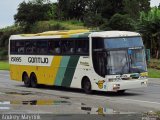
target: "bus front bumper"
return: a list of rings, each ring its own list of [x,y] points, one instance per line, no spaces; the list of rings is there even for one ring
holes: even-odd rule
[[[107,91],[116,91],[130,89],[138,88],[147,87],[148,83],[148,79],[141,80],[137,79],[133,80],[124,80],[116,82],[108,82],[107,85]]]

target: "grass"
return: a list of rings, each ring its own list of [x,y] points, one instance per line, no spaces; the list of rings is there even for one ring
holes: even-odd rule
[[[0,70],[9,70],[9,65],[8,61],[0,61]]]
[[[160,78],[160,70],[155,69],[151,68],[148,68],[148,73],[150,78]]]
[[[160,60],[158,59],[151,59],[149,63],[148,64],[148,68],[151,68],[160,70]]]
[[[46,31],[61,30],[66,30],[81,29],[87,29],[82,22],[74,20],[66,21],[61,21],[52,20],[48,21],[40,21],[35,24],[31,27],[31,32],[34,33],[42,32]]]
[[[160,78],[160,60],[158,59],[151,59],[149,63],[148,64],[148,69],[149,77],[152,78]]]

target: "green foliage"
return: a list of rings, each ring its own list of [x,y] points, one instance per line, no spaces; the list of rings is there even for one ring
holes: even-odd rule
[[[9,70],[9,65],[8,61],[0,61],[0,70]]]
[[[109,26],[109,22],[106,18],[104,21],[104,25],[103,23],[100,27],[100,30],[109,31],[113,29]]]
[[[85,19],[86,15],[92,12],[93,13],[97,14],[95,15],[102,14],[100,15],[104,18],[109,18],[116,13],[122,13],[123,11],[123,0],[91,0],[58,0],[58,12],[57,10],[58,15],[58,19],[62,20],[74,19],[81,20]],[[93,14],[89,14],[91,15]],[[89,16],[91,17],[93,16]]]
[[[6,60],[8,57],[8,49],[6,48],[1,48],[0,51],[0,60]]]
[[[48,2],[46,3],[44,3],[44,0],[32,0],[34,1],[29,1],[27,4],[25,1],[21,3],[20,4],[18,9],[18,13],[14,16],[15,22],[20,24],[24,26],[25,25],[31,25],[38,21],[47,20],[53,19],[54,15],[53,9],[55,9],[55,4],[52,4]]]
[[[148,62],[148,67],[154,69],[160,70],[160,61],[157,59],[151,59],[149,63]]]
[[[135,20],[138,19],[141,11],[144,11],[145,13],[149,11],[150,9],[150,0],[124,0],[123,2],[124,8],[124,12],[128,14],[129,16]]]
[[[144,41],[146,48],[150,48],[151,49],[151,53],[153,57],[159,58],[160,50],[160,9],[159,9],[156,7],[152,8],[148,13],[141,12],[140,20],[138,25],[136,26],[138,26],[137,30],[143,34]]]
[[[15,26],[11,26],[3,29],[0,29],[0,48],[4,48],[7,49],[8,45],[8,43],[10,35],[14,34],[18,34],[22,33],[23,29],[22,27],[14,25]]]
[[[101,15],[102,14],[96,14],[92,12],[89,12],[85,15],[84,20],[84,24],[89,27],[96,28],[94,27],[98,27],[104,23],[104,21]]]
[[[160,61],[157,59],[151,59],[149,63],[148,64],[148,69],[149,77],[152,78],[160,78]]]
[[[149,68],[148,71],[150,79],[151,78],[160,78],[160,70]]]
[[[0,56],[7,56],[8,55],[8,51],[3,49],[1,49],[0,52]]]
[[[109,20],[108,24],[104,25],[103,25],[102,29],[107,29],[105,27],[109,28],[107,27],[109,27],[113,30],[124,30],[131,31],[135,30],[134,23],[134,21],[127,15],[115,14],[115,16],[114,14],[110,20]]]
[[[35,23],[31,28],[31,33],[37,33],[47,31],[60,30],[75,29],[82,29],[86,27],[84,27],[82,22],[71,20],[73,21],[61,21],[51,20],[49,21],[40,21]]]
[[[48,21],[40,21],[38,22],[32,26],[31,31],[33,33],[37,33],[46,31],[57,30],[61,30],[68,29],[64,27],[66,26],[64,26],[58,22]]]

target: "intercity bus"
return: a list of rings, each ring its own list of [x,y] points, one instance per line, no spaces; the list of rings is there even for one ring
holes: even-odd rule
[[[148,76],[146,63],[145,50],[142,39],[139,33],[132,32],[126,31],[105,31],[95,32],[88,30],[66,30],[62,31],[51,31],[35,34],[31,34],[11,35],[9,42],[9,52],[10,74],[12,80],[23,81],[26,87],[36,87],[40,84],[68,87],[75,88],[82,88],[87,93],[91,93],[92,90],[101,91],[106,91],[123,92],[128,89],[146,87],[148,81],[147,76]]]

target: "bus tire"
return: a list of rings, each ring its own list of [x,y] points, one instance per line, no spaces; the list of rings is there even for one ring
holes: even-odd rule
[[[27,73],[25,71],[22,76],[22,80],[24,83],[25,87],[30,87],[31,85],[31,83],[30,78],[29,78]]]
[[[37,82],[37,78],[35,74],[33,73],[32,72],[30,76],[31,86],[33,88],[37,88],[38,86]]]
[[[92,92],[92,88],[91,83],[88,77],[84,77],[82,80],[82,88],[86,94],[91,94]]]

